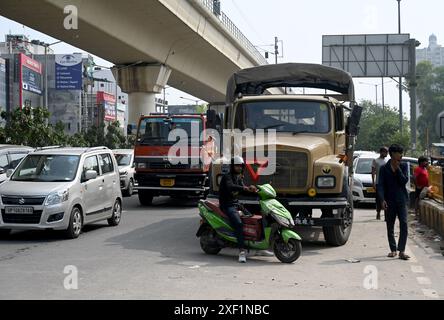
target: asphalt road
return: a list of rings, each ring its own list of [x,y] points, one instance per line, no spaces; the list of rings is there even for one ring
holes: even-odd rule
[[[324,242],[320,230],[300,231],[304,239],[302,256],[292,265],[281,264],[275,257],[249,257],[247,265],[237,263],[237,251],[230,249],[223,250],[218,256],[208,256],[201,251],[198,240],[195,236],[199,222],[195,201],[183,203],[167,198],[158,199],[152,208],[140,207],[136,196],[125,199],[123,220],[120,226],[113,228],[107,226],[106,222],[86,227],[79,240],[64,240],[60,234],[53,232],[16,232],[0,240],[0,299],[249,299],[439,299],[444,297],[444,258],[441,254],[438,242],[430,240],[430,235],[418,226],[412,226],[407,251],[414,257],[410,262],[387,258],[388,249],[384,222],[376,221],[374,211],[371,207],[356,209],[352,234],[349,241],[345,246],[337,248],[327,246]],[[75,282],[69,281],[75,274],[74,269],[78,274],[77,289],[66,290],[65,285],[75,286]]]

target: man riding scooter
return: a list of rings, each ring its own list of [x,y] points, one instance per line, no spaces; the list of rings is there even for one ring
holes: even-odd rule
[[[239,214],[239,203],[237,198],[240,193],[256,194],[259,190],[254,186],[245,186],[243,179],[243,175],[245,168],[245,163],[242,157],[236,156],[231,161],[230,168],[230,172],[224,175],[220,183],[219,198],[219,204],[221,209],[228,217],[232,226],[235,230],[235,232],[239,249],[239,263],[246,263],[246,258],[247,254],[245,244],[242,219]],[[264,252],[264,255],[275,255],[272,253]]]

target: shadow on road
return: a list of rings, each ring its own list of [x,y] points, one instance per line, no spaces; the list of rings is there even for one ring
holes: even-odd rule
[[[159,264],[174,265],[186,265],[192,262],[192,265],[232,266],[237,259],[237,249],[224,249],[216,256],[206,255],[200,248],[199,240],[195,235],[199,226],[199,219],[195,217],[188,217],[186,218],[180,218],[166,219],[160,222],[145,226],[127,233],[107,239],[105,242],[112,246],[117,245],[129,250],[139,250],[160,253],[162,258],[166,258]],[[303,250],[301,259],[305,256],[318,254],[322,254],[318,250],[331,248],[323,242],[322,234],[322,230],[301,231],[303,238],[314,237],[315,239],[307,242],[303,241]],[[272,263],[277,263],[282,264],[275,258],[253,257],[249,257],[249,262],[248,266],[263,266]]]

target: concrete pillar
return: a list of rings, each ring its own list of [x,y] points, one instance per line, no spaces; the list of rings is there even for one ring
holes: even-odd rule
[[[162,92],[167,83],[172,70],[168,66],[161,64],[152,64],[140,63],[136,65],[113,66],[112,71],[120,86],[123,92],[127,93],[129,97],[128,124],[137,125],[140,115],[147,115],[156,112],[155,95]]]

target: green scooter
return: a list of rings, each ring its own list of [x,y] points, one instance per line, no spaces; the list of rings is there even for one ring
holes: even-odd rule
[[[276,193],[274,189],[270,184],[257,186],[260,201],[261,213],[254,215],[245,215],[245,210],[240,210],[241,218],[244,225],[244,232],[245,242],[247,249],[262,250],[267,250],[272,248],[275,255],[282,263],[292,263],[298,259],[301,254],[302,249],[300,236],[292,230],[294,223],[293,219],[289,211],[280,203],[276,199]],[[198,205],[199,211],[201,218],[201,224],[196,236],[200,238],[200,244],[202,249],[206,254],[217,255],[224,247],[236,247],[237,241],[234,231],[230,224],[229,219],[222,211],[217,200],[201,200]]]

